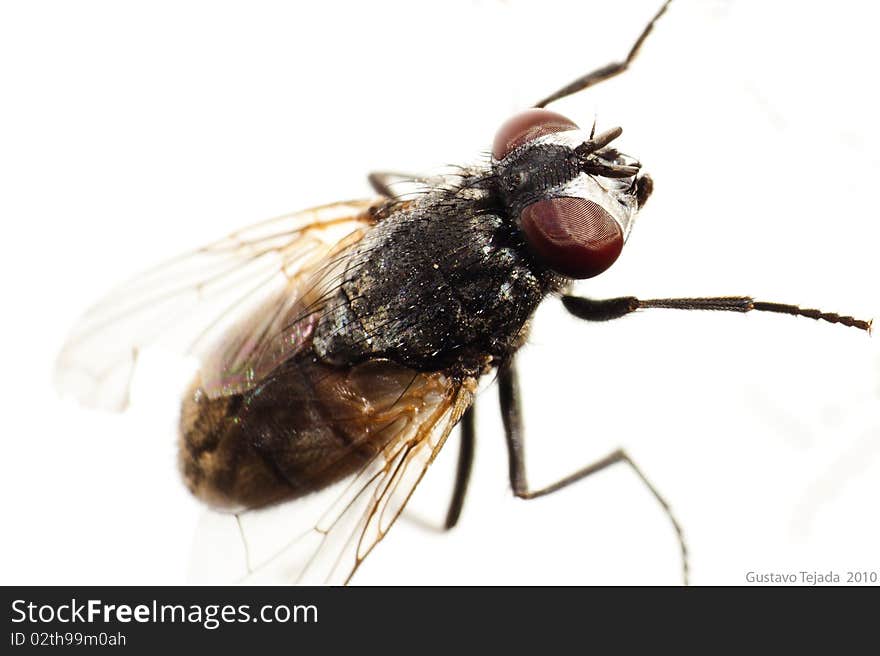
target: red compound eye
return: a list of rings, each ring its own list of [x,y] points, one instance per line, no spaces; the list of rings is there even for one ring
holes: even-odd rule
[[[514,116],[506,121],[498,130],[493,143],[492,153],[495,160],[500,160],[518,147],[541,136],[552,133],[577,129],[577,125],[569,119],[552,111],[537,108],[525,111]]]
[[[526,207],[521,214],[521,225],[531,249],[552,269],[568,277],[580,279],[594,277],[609,268],[619,256],[623,245],[623,234],[619,225],[608,212],[594,202],[586,199],[574,197],[563,197],[538,201]]]

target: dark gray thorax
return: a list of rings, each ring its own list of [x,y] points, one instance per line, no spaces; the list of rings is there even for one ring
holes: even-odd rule
[[[489,356],[496,361],[511,355],[523,326],[556,279],[531,262],[521,244],[521,233],[505,218],[503,208],[452,192],[436,192],[413,205],[391,215],[373,229],[357,246],[349,258],[343,283],[330,302],[316,330],[313,343],[317,356],[327,363],[346,365],[380,356],[419,370],[449,369],[463,373],[476,373]]]

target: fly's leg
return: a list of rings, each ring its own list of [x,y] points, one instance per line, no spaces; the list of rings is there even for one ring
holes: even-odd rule
[[[509,455],[509,477],[515,496],[528,500],[544,496],[557,491],[615,464],[620,463],[628,465],[649,490],[663,509],[670,521],[678,539],[682,561],[682,574],[684,585],[688,584],[689,574],[688,553],[681,526],[673,514],[669,505],[625,451],[621,449],[617,449],[603,458],[575,472],[548,486],[534,490],[529,489],[526,472],[520,397],[517,375],[514,363],[512,360],[508,365],[501,368],[498,376],[500,405]]]
[[[666,309],[707,310],[735,312],[744,313],[752,311],[767,312],[806,317],[855,328],[871,333],[872,320],[862,320],[849,316],[812,309],[804,309],[795,305],[758,301],[746,296],[724,297],[654,299],[642,300],[632,296],[598,300],[572,296],[563,296],[562,301],[567,311],[578,318],[590,321],[604,321],[616,319],[641,309],[660,308]]]
[[[420,517],[408,514],[404,515],[408,520],[424,529],[434,532],[447,532],[456,526],[461,514],[468,487],[472,469],[476,431],[475,422],[474,405],[471,406],[462,417],[459,423],[461,429],[457,469],[452,493],[445,519],[442,524]]]
[[[450,530],[457,524],[463,507],[472,469],[476,431],[475,426],[475,415],[474,404],[465,412],[460,423],[461,428],[459,457],[454,487],[444,525],[444,530]]]
[[[252,565],[249,545],[242,525],[240,512],[236,512],[234,515],[236,522],[239,535],[241,540],[245,558],[245,562],[247,574],[248,576],[254,572]]]
[[[611,63],[584,75],[534,105],[540,109],[549,104],[588,88],[608,79],[625,72],[636,58],[644,42],[653,29],[654,25],[666,11],[672,0],[666,0],[659,10],[643,30],[623,61]]]
[[[430,188],[437,185],[442,179],[436,176],[424,176],[397,172],[383,171],[373,172],[368,174],[368,181],[372,188],[380,195],[389,198],[398,198],[408,194],[405,192],[401,193],[400,190],[395,190],[395,185],[418,185],[423,188]]]

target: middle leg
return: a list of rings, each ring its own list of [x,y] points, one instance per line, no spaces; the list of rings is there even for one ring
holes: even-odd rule
[[[555,492],[617,463],[627,464],[648,489],[667,515],[678,539],[682,562],[682,575],[684,584],[688,585],[689,575],[688,551],[681,526],[673,514],[670,506],[631,458],[623,449],[617,449],[601,459],[578,470],[554,483],[538,489],[530,489],[527,481],[519,387],[515,366],[512,361],[499,370],[499,398],[509,457],[509,470],[510,480],[515,496],[527,500],[538,498]]]

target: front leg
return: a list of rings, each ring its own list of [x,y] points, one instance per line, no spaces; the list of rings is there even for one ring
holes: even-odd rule
[[[666,12],[671,0],[666,0],[654,16],[642,31],[630,49],[624,61],[614,62],[592,71],[582,76],[535,104],[536,108],[542,108],[551,103],[572,95],[625,72],[635,60],[643,44],[659,19]]]
[[[606,321],[622,317],[641,309],[673,309],[723,311],[744,313],[753,311],[777,313],[810,318],[864,330],[871,334],[872,320],[861,320],[845,315],[812,309],[805,309],[794,305],[760,301],[747,296],[652,299],[645,300],[630,296],[599,300],[567,295],[561,298],[567,312],[578,318],[590,321]]]

